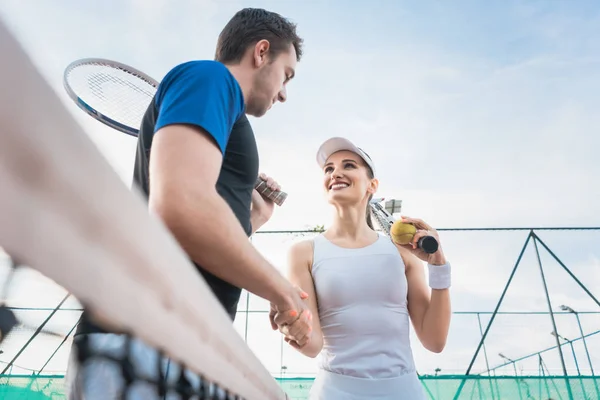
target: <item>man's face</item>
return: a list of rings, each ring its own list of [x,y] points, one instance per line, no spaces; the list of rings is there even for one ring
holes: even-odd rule
[[[289,49],[278,54],[274,59],[268,56],[256,71],[250,98],[247,103],[247,113],[256,117],[261,117],[278,101],[283,102],[287,100],[286,86],[289,81],[294,77],[297,60],[294,46],[291,43]]]

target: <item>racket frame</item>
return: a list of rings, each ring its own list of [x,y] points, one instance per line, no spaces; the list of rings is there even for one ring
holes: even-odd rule
[[[71,62],[66,68],[63,74],[63,85],[67,93],[77,106],[91,117],[114,129],[131,136],[138,137],[139,129],[123,124],[101,113],[92,107],[75,93],[69,82],[69,75],[75,68],[86,65],[101,64],[121,70],[142,80],[157,89],[159,82],[152,78],[148,75],[137,69],[123,63],[107,59],[99,58],[83,58]]]
[[[384,233],[388,236],[390,236],[390,231],[391,227],[395,221],[395,219],[392,214],[387,211],[380,203],[385,199],[381,198],[376,199],[372,199],[369,204],[371,215],[374,217]]]

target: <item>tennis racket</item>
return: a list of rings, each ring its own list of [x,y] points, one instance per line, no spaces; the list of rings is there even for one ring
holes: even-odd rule
[[[137,137],[142,119],[157,90],[159,82],[148,75],[128,65],[114,61],[100,58],[87,58],[74,61],[64,70],[63,83],[66,92],[76,105],[87,114],[98,121],[110,127],[133,137]],[[273,201],[280,207],[287,198],[287,193],[280,191],[272,191],[260,177],[256,180],[255,189],[264,197]]]
[[[381,205],[383,198],[373,199],[370,201],[371,215],[374,217],[378,224],[386,235],[391,237],[390,232],[392,226],[396,221],[392,214]],[[438,250],[439,244],[437,240],[432,236],[426,236],[419,239],[417,246],[427,253],[432,254]]]

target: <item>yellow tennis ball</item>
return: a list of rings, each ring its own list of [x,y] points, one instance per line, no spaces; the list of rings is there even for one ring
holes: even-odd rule
[[[404,223],[400,220],[393,222],[390,231],[390,235],[393,241],[398,244],[405,245],[410,243],[414,236],[416,232],[416,228],[412,224]]]

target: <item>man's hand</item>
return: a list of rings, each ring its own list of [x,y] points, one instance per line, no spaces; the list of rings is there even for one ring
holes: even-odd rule
[[[269,220],[273,214],[275,203],[268,199],[263,198],[256,189],[252,193],[251,216],[253,231],[257,230]],[[280,186],[273,178],[269,177],[262,172],[259,177],[265,181],[266,181],[267,187],[272,190],[281,190]]]
[[[292,286],[293,291],[280,302],[271,304],[269,316],[272,329],[275,330],[279,329],[288,339],[293,340],[300,346],[304,346],[310,338],[310,334],[312,330],[312,315],[305,301],[308,297],[306,293],[296,286]]]

